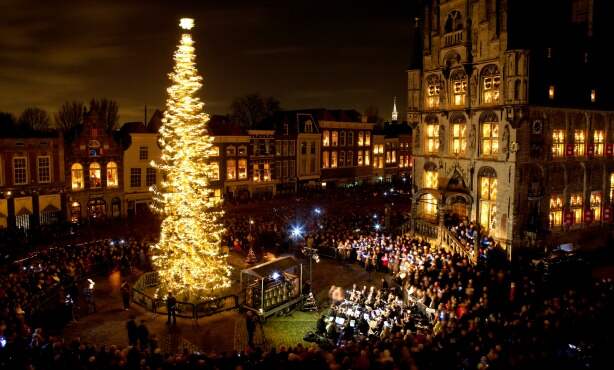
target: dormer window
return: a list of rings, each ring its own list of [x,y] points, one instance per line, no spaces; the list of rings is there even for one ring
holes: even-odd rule
[[[313,131],[313,122],[311,120],[307,120],[306,122],[305,120],[305,133],[312,133]]]

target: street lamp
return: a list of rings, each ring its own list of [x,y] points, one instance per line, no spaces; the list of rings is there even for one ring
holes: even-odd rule
[[[310,287],[311,287],[313,283],[312,278],[312,261],[319,263],[320,259],[316,248],[304,247],[302,250],[303,254],[309,259],[309,277]]]

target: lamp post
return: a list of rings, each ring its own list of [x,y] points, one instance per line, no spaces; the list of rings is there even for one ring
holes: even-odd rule
[[[312,278],[312,261],[316,261],[317,264],[319,261],[319,256],[317,252],[317,249],[308,247],[304,247],[302,251],[309,260],[309,274],[310,288],[311,290]]]

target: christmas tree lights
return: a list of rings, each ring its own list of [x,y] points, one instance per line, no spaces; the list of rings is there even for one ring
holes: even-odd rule
[[[154,198],[152,207],[163,217],[159,242],[154,247],[153,262],[159,274],[161,287],[172,291],[181,298],[192,300],[213,297],[219,290],[230,286],[230,268],[220,250],[221,239],[224,229],[221,223],[222,212],[220,200],[215,194],[209,183],[218,176],[218,164],[210,159],[215,152],[212,143],[213,138],[207,134],[206,122],[210,119],[203,111],[203,104],[196,94],[202,86],[202,78],[198,73],[195,62],[195,49],[190,30],[194,25],[193,19],[185,18],[179,23],[182,30],[181,40],[174,55],[174,69],[169,75],[172,84],[167,90],[168,96],[160,133],[161,157],[160,161],[152,164],[160,170],[163,179],[158,187],[152,187]]]

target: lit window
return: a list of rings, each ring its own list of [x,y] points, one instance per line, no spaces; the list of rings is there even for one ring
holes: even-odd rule
[[[485,67],[484,67],[481,73],[482,79],[482,103],[487,104],[499,104],[500,86],[501,81],[499,71],[497,65],[491,64]]]
[[[465,103],[465,99],[467,87],[467,78],[465,73],[462,69],[454,71],[454,72],[451,76],[451,83],[453,91],[452,90],[453,98],[453,104],[459,106],[463,106]]]
[[[211,175],[209,176],[209,180],[219,180],[220,173],[219,164],[218,162],[212,162],[210,163],[211,167]],[[147,170],[146,177],[149,175],[149,167]],[[149,183],[147,186],[151,186]],[[146,180],[146,182],[150,182],[148,181]]]
[[[399,167],[402,168],[404,167],[404,155],[399,155]]]
[[[497,180],[495,177],[480,177],[480,200],[479,198],[480,205],[480,222],[481,226],[488,230],[492,228],[496,215]]]
[[[386,157],[385,155],[386,159],[385,161],[387,164],[391,163],[391,151],[387,150],[389,151],[386,151]]]
[[[464,155],[466,150],[466,124],[462,123],[456,123],[452,125],[452,149],[454,154]]]
[[[610,181],[609,186],[610,190],[609,195],[610,203],[612,203],[614,199],[614,172],[612,172],[610,176]]]
[[[498,131],[498,122],[486,122],[482,124],[482,154],[485,156],[494,156],[498,154],[499,145],[498,138],[499,140]]]
[[[247,147],[243,145],[238,147],[238,156],[246,156],[247,154]]]
[[[347,153],[346,160],[346,165],[349,167],[353,166],[353,153],[352,151],[348,151]]]
[[[363,146],[364,144],[364,132],[360,131],[359,133],[358,131],[358,141],[357,145],[359,146]]]
[[[562,225],[563,213],[563,201],[561,195],[552,195],[550,199],[549,213],[549,217],[550,227],[556,227]]]
[[[90,187],[93,188],[97,188],[101,187],[102,183],[101,174],[101,165],[96,162],[92,162],[89,167],[89,171]]]
[[[236,160],[232,159],[233,160],[227,160],[226,163],[226,179],[229,180],[234,180],[237,178],[236,169]]]
[[[358,166],[362,166],[363,164],[363,151],[361,150],[359,150],[357,156],[357,164]]]
[[[364,153],[364,164],[365,166],[369,166],[370,164],[370,151],[366,150]]]
[[[337,153],[338,152],[334,151],[332,152],[331,153],[331,168],[336,168],[337,166]]]
[[[552,141],[552,156],[555,158],[559,158],[564,156],[565,152],[565,137],[564,130],[557,129],[559,130],[553,130]]]
[[[590,99],[593,104],[596,100],[596,91],[595,89],[591,89],[590,95]]]
[[[574,130],[574,156],[578,157],[586,155],[585,154],[585,132],[582,130]]]
[[[37,159],[37,174],[39,183],[47,183],[51,182],[50,163],[50,156],[38,156]]]
[[[439,149],[439,125],[435,124],[428,124],[426,128],[427,128],[426,133],[426,141],[427,139],[426,148],[428,153],[437,153]]]
[[[157,181],[157,176],[156,169],[154,168],[147,168],[146,171],[146,186],[149,187],[155,185]],[[216,168],[217,170],[216,175],[216,179],[219,179],[219,166],[216,161]]]
[[[605,135],[603,130],[595,130],[593,134],[594,152],[594,156],[599,156],[599,157],[604,155],[605,139]]]
[[[391,159],[392,163],[396,163],[397,159],[396,158],[396,150],[393,150],[392,153],[392,157]]]
[[[131,168],[130,171],[130,186],[133,188],[140,187],[141,185],[141,168]]]
[[[236,147],[234,146],[228,146],[226,149],[226,155],[229,156],[236,156]]]
[[[426,104],[427,108],[435,109],[439,107],[440,103],[440,96],[441,84],[438,77],[434,75],[432,75],[427,78],[427,91]]]
[[[112,161],[111,161],[107,163],[106,170],[107,183],[107,187],[117,187],[118,185],[118,167],[116,163]]]
[[[330,134],[328,130],[324,130],[322,135],[323,135],[322,144],[325,148],[326,147],[330,145]]]
[[[582,223],[583,203],[583,197],[582,193],[575,193],[570,195],[570,201],[571,211],[574,217],[574,223],[578,224]]]
[[[424,171],[424,187],[427,188],[437,189],[438,187],[438,172],[436,171]]]
[[[550,100],[553,100],[555,95],[555,89],[554,85],[550,85],[548,91],[548,96]]]
[[[437,216],[438,211],[438,207],[437,200],[432,194],[428,193],[421,198],[420,203],[422,211],[422,215],[424,218],[433,219]]]
[[[146,146],[140,146],[139,151],[139,160],[148,160],[148,147]]]
[[[325,168],[329,168],[330,165],[329,160],[329,152],[327,151],[323,151],[322,154],[322,167]]]
[[[242,179],[247,179],[247,159],[239,159],[238,162],[238,178],[244,180]]]
[[[271,173],[270,162],[266,161],[265,161],[263,165],[263,177],[264,181],[270,181],[271,179]]]
[[[82,165],[78,163],[74,163],[71,167],[71,186],[72,190],[82,190],[84,187],[84,178],[83,169]]]
[[[590,197],[590,207],[592,211],[594,217],[594,221],[600,221],[601,219],[602,194],[598,191],[594,191],[596,192],[591,192]]]
[[[331,134],[331,145],[334,146],[338,146],[338,132],[336,131],[332,131]]]
[[[370,146],[371,144],[371,133],[369,132],[365,132],[365,138],[364,145],[366,146]]]
[[[378,168],[382,169],[383,167],[384,169],[384,160],[383,156],[380,156],[379,159],[379,164]]]
[[[26,157],[13,157],[13,165],[14,185],[23,185],[27,184],[27,161]]]
[[[345,146],[346,144],[346,135],[345,131],[341,131],[339,134],[340,142],[340,146]]]

